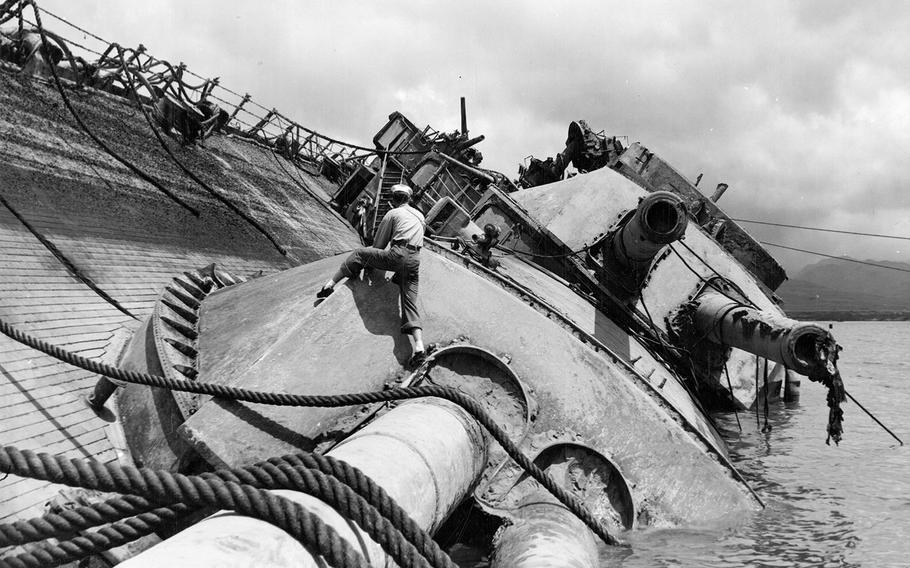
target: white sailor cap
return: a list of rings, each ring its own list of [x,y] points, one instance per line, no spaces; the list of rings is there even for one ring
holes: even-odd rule
[[[413,194],[412,189],[408,186],[404,184],[397,184],[392,186],[391,191],[394,195],[394,193],[406,194],[410,198]]]

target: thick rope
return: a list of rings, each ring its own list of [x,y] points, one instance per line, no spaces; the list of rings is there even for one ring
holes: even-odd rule
[[[321,499],[345,516],[354,520],[391,555],[384,542],[393,537],[400,538],[437,568],[456,568],[450,559],[437,544],[384,490],[361,471],[343,461],[318,455],[301,453],[277,458],[240,469],[220,470],[213,473],[223,479],[265,488],[288,488],[307,493]],[[389,545],[404,546],[404,544],[389,542]],[[398,564],[404,566],[401,559],[395,558]],[[370,525],[377,525],[376,529],[371,530]]]
[[[104,524],[119,521],[128,517],[136,517],[152,531],[157,525],[166,520],[171,520],[187,513],[191,510],[183,504],[177,504],[166,507],[158,507],[144,498],[132,495],[111,498],[101,502],[62,511],[58,513],[49,513],[42,516],[0,525],[0,547],[24,544],[50,538],[56,538],[63,534],[73,533]],[[143,530],[139,524],[129,523],[134,530]]]
[[[44,567],[69,563],[132,542],[157,530],[162,524],[172,522],[181,516],[178,511],[183,510],[190,511],[186,506],[180,505],[158,509],[102,527],[94,531],[88,531],[59,542],[45,541],[26,552],[12,558],[0,559],[0,566],[5,566],[8,561],[10,566]],[[74,532],[65,530],[66,525],[61,525],[60,529],[49,534],[47,538],[61,538]],[[40,518],[24,522],[30,522],[44,519]]]
[[[14,5],[19,3],[19,0],[8,0],[0,5],[0,25],[19,15],[24,8],[24,3],[14,8]]]
[[[335,477],[365,499],[378,510],[381,515],[386,518],[429,559],[436,563],[435,559],[441,551],[434,540],[424,538],[426,533],[394,499],[379,485],[357,468],[344,461],[327,456],[313,453],[300,453],[271,459],[269,463],[285,463],[294,467],[314,469]]]
[[[426,564],[415,556],[421,554],[435,568],[456,568],[450,558],[439,547],[382,488],[357,469],[343,461],[317,455],[299,454],[286,456],[240,469],[220,470],[210,474],[225,480],[265,489],[290,489],[306,493],[322,500],[337,510],[342,516],[354,520],[402,566],[416,566]],[[183,504],[151,510],[156,506],[140,496],[114,497],[106,501],[28,520],[0,526],[0,547],[25,543],[72,533],[127,517],[136,516],[106,527],[105,540],[92,541],[92,550],[81,549],[77,556],[68,556],[69,560],[115,547],[150,533],[163,523],[184,516],[190,510]],[[55,557],[67,553],[54,551]]]
[[[54,83],[66,107],[82,130],[100,147],[107,153],[139,177],[150,184],[198,218],[200,214],[199,211],[185,202],[175,194],[166,188],[162,184],[128,160],[119,155],[93,132],[85,123],[70,101],[61,82],[55,66],[49,65]],[[48,38],[41,21],[40,11],[35,0],[22,0],[23,6],[27,4],[31,5],[35,16],[37,29],[41,36],[44,44],[48,44]]]
[[[52,242],[36,229],[0,194],[0,202],[27,229],[74,277],[90,289],[101,298],[119,311],[134,319],[139,319],[115,299],[97,285],[89,276],[85,274]]]
[[[457,568],[447,556],[436,545],[431,564],[422,556],[417,547],[410,542],[386,519],[362,497],[334,478],[317,471],[292,467],[286,463],[276,464],[265,463],[243,469],[225,470],[202,474],[202,478],[216,478],[221,480],[263,489],[288,489],[302,492],[315,497],[335,508],[341,515],[357,523],[400,567],[420,567]],[[81,556],[107,549],[107,545],[116,542],[128,542],[152,531],[165,520],[176,518],[187,512],[186,505],[180,504],[167,509],[141,514],[139,520],[131,519],[107,527],[107,540],[97,539],[91,543],[92,550],[83,549],[78,552]],[[78,516],[83,511],[78,509],[68,517],[75,517],[73,524],[61,516],[49,516],[46,524],[53,525],[54,531],[50,532],[48,527],[43,527],[42,536],[47,537],[70,533],[96,525],[101,515]],[[18,538],[0,542],[0,545],[19,544],[35,539]],[[433,539],[421,532],[421,548],[426,547]],[[31,529],[28,522],[19,522],[15,528]],[[148,507],[149,503],[138,501],[138,508]],[[84,507],[90,511],[94,512],[93,507]],[[124,513],[122,509],[114,513]],[[111,501],[123,501],[119,498]],[[35,536],[35,530],[29,536]]]
[[[293,467],[287,464],[275,464],[266,462],[258,466],[239,470],[221,470],[204,476],[216,476],[226,481],[271,489],[289,489],[303,492],[318,498],[334,508],[339,513],[355,522],[401,567],[426,567],[431,566],[415,545],[410,542],[386,519],[362,497],[334,478],[314,470]],[[431,565],[441,568],[456,568],[453,562],[437,547],[436,561]],[[424,533],[421,547],[433,539]]]
[[[58,359],[91,372],[129,383],[208,395],[227,399],[279,406],[336,407],[364,405],[381,402],[429,397],[443,398],[460,406],[485,428],[515,462],[581,520],[608,545],[625,546],[611,534],[576,497],[558,485],[555,480],[544,472],[510,439],[506,433],[476,401],[453,388],[436,386],[397,388],[384,391],[335,395],[305,395],[257,391],[204,382],[180,380],[119,369],[98,361],[87,359],[24,333],[0,318],[0,331],[11,338]]]
[[[329,526],[297,503],[256,488],[210,477],[188,476],[161,471],[128,467],[85,460],[75,460],[3,446],[0,450],[0,469],[18,476],[50,481],[71,486],[138,495],[160,504],[168,504],[178,501],[197,508],[207,506],[227,509],[271,523],[287,532],[315,554],[324,556],[332,566],[366,568],[363,558]],[[12,563],[7,566],[20,566]]]
[[[117,57],[121,71],[127,80],[130,92],[134,94],[135,102],[155,136],[161,146],[176,165],[193,181],[262,234],[284,257],[289,256],[286,250],[270,232],[257,221],[248,215],[232,202],[223,196],[186,166],[173,152],[160,134],[148,112],[141,101],[131,71],[127,68],[123,48],[117,44],[112,44],[117,52]]]

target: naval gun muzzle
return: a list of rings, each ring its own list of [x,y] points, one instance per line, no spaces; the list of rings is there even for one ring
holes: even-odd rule
[[[599,280],[625,302],[634,303],[643,286],[654,259],[665,246],[680,239],[685,233],[688,223],[686,208],[681,198],[669,192],[659,191],[649,194],[640,200],[636,208],[625,211],[616,223],[608,230],[603,238],[588,250],[588,263],[597,269]]]
[[[648,195],[641,200],[633,213],[620,221],[621,226],[612,234],[611,245],[612,255],[619,264],[631,269],[646,268],[661,249],[668,244],[676,241],[684,235],[688,222],[684,202],[677,196],[667,191],[658,191]]]
[[[827,361],[826,352],[818,346],[829,346],[834,342],[830,332],[817,324],[797,321],[769,311],[757,309],[709,287],[694,300],[693,324],[695,333],[715,343],[740,349],[771,361],[775,361],[800,374],[807,375],[812,371],[826,365]]]

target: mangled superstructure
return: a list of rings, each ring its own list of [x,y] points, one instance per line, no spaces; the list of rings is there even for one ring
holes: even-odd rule
[[[562,180],[570,163],[582,174],[603,168],[612,168],[648,191],[668,191],[681,197],[686,205],[688,215],[765,286],[772,293],[787,278],[784,270],[764,248],[715,204],[728,188],[728,184],[720,183],[709,199],[696,188],[701,176],[693,183],[660,157],[637,141],[624,148],[616,137],[608,137],[602,132],[594,132],[583,119],[570,123],[566,148],[555,157],[542,160],[531,157],[529,166],[520,167],[518,184],[526,189]]]
[[[392,185],[404,181],[414,188],[413,204],[427,214],[435,204],[451,203],[447,210],[428,219],[428,228],[437,230],[456,206],[469,212],[474,209],[491,186],[499,187],[503,191],[515,191],[515,186],[504,176],[495,171],[479,169],[482,156],[474,146],[485,138],[481,135],[470,139],[463,116],[462,130],[448,133],[438,131],[429,126],[421,129],[398,111],[390,115],[387,123],[373,138],[378,157],[368,164],[359,164],[335,194],[333,204],[360,230],[365,242],[371,242],[373,233],[389,207],[389,191]]]

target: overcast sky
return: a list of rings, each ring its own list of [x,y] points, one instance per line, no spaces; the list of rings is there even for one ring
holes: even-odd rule
[[[708,194],[721,180],[731,187],[720,203],[732,217],[910,236],[910,195],[907,169],[910,147],[910,3],[824,0],[795,2],[565,2],[381,2],[301,1],[245,2],[207,0],[103,1],[43,0],[40,5],[105,38],[130,47],[142,42],[155,57],[186,64],[202,76],[220,76],[223,84],[328,135],[367,145],[390,112],[398,109],[418,124],[451,131],[459,127],[459,96],[467,97],[469,132],[486,135],[483,165],[516,178],[519,161],[531,154],[542,158],[562,150],[569,121],[585,118],[594,129],[642,142],[691,179],[704,172],[700,188]],[[756,237],[776,243],[864,259],[910,260],[910,243],[744,225]],[[770,249],[791,273],[819,258]],[[48,27],[76,40],[74,33],[48,17]]]

